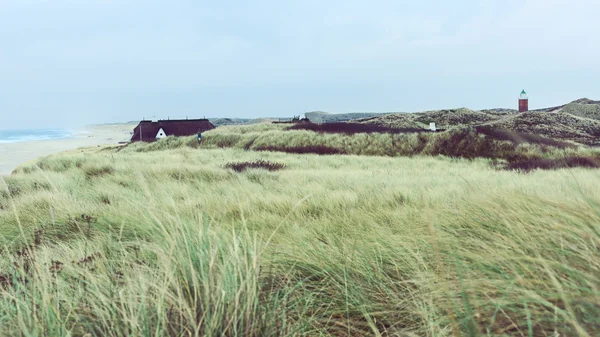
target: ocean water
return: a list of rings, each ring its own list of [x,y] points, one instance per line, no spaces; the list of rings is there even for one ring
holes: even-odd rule
[[[70,130],[62,129],[30,129],[28,130],[0,130],[0,144],[30,141],[50,140],[54,140],[69,139],[75,137],[75,132]]]

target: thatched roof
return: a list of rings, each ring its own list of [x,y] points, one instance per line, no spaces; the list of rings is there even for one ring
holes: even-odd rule
[[[132,142],[141,141],[151,142],[156,140],[156,136],[161,127],[167,136],[187,136],[196,135],[197,133],[207,131],[215,128],[215,126],[206,119],[191,119],[189,120],[170,120],[148,121],[142,121],[135,127],[133,135],[131,139]]]

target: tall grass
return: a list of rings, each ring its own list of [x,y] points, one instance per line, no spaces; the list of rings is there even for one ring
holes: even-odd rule
[[[515,162],[544,159],[563,159],[569,157],[587,157],[591,159],[600,158],[600,151],[571,143],[556,141],[544,137],[516,132],[510,132],[481,127],[454,129],[447,132],[395,133],[344,133],[343,129],[338,133],[329,132],[340,128],[333,123],[333,129],[326,132],[318,132],[301,129],[312,125],[299,125],[300,130],[287,130],[278,125],[261,124],[250,126],[221,127],[206,133],[201,144],[194,138],[174,138],[147,146],[135,144],[124,151],[148,151],[180,148],[184,147],[201,148],[231,148],[260,151],[277,151],[293,153],[340,154],[379,156],[411,156],[420,155],[435,156],[440,155],[465,158],[489,158],[502,159]],[[369,131],[374,127],[368,126],[365,130]],[[348,132],[355,130],[351,127]]]
[[[487,159],[468,160],[445,157],[384,157],[299,155],[231,149],[196,149],[185,147],[147,152],[142,147],[165,146],[159,142],[122,149],[99,150],[51,156],[16,170],[14,174],[0,181],[0,240],[3,247],[0,268],[0,335],[95,336],[293,336],[300,335],[369,336],[506,336],[594,336],[600,334],[600,196],[598,171],[585,169],[535,171],[528,175],[494,170]],[[223,167],[231,161],[255,162],[261,160],[285,164],[285,171],[248,170],[238,173]]]

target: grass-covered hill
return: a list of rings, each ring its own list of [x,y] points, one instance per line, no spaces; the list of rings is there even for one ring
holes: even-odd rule
[[[465,108],[405,114],[391,114],[355,120],[353,122],[399,128],[414,127],[424,128],[434,121],[438,128],[458,128],[468,126],[477,126],[484,125],[512,131],[536,134],[560,140],[566,140],[588,145],[600,145],[600,101],[594,101],[587,99],[579,99],[566,105],[520,113],[513,110],[497,109],[474,111]]]
[[[446,128],[454,126],[465,126],[482,124],[491,121],[497,120],[505,116],[502,114],[496,114],[480,111],[475,111],[464,108],[456,109],[441,110],[417,113],[392,114],[355,120],[354,122],[366,124],[372,124],[391,127],[400,127],[398,128],[413,127],[423,128],[429,126],[429,123],[434,122],[440,128]]]
[[[575,168],[524,172],[500,169],[497,162],[512,156],[546,161],[578,155],[597,156],[593,149],[547,144],[532,136],[519,143],[491,130],[414,134],[372,133],[331,133],[307,130],[288,130],[289,125],[223,126],[208,132],[200,145],[195,138],[167,138],[151,144],[84,149],[49,156],[17,168],[10,177],[0,178],[0,303],[1,313],[0,335],[93,336],[595,336],[600,335],[600,183],[597,169]],[[350,153],[327,156],[287,153],[282,150],[314,149],[320,146]],[[449,154],[440,156],[439,150],[455,147]],[[490,154],[465,159],[467,153]]]
[[[231,126],[218,128],[205,134],[202,147],[229,148],[258,151],[272,151],[325,154],[342,154],[376,156],[412,156],[421,155],[434,156],[441,155],[466,158],[484,158],[510,160],[553,159],[560,160],[568,156],[599,157],[600,151],[574,143],[557,141],[547,137],[519,132],[509,132],[487,126],[464,127],[451,129],[446,132],[427,132],[420,129],[402,128],[393,128],[368,124],[346,123],[320,125],[304,124],[292,126],[286,125],[261,124],[253,126]],[[137,151],[146,151],[187,147],[197,148],[200,146],[194,137],[172,138],[148,145],[132,144],[127,149]]]
[[[462,125],[472,125],[479,124],[498,119],[496,115],[478,111],[474,111],[464,108],[459,109],[443,110],[415,114],[414,121],[426,125],[427,125],[431,122],[435,122],[436,124],[441,126]]]
[[[512,130],[537,134],[555,139],[564,140],[569,140],[588,145],[600,145],[600,120],[579,117],[571,114],[560,111],[561,112],[527,112],[493,122],[487,124],[493,127],[508,130]]]
[[[387,127],[404,128],[425,128],[426,125],[422,123],[416,122],[413,114],[385,114],[387,115],[356,119],[351,121],[352,123],[370,124]]]
[[[575,101],[566,105],[561,108],[561,112],[581,117],[598,120],[600,121],[600,101],[595,101],[584,98]]]
[[[438,128],[450,128],[472,126],[489,125],[496,128],[505,128],[510,131],[538,134],[556,139],[572,141],[588,145],[600,145],[600,101],[583,98],[564,105],[534,110],[526,114],[519,114],[515,109],[496,109],[472,110],[465,108],[449,109],[412,113],[376,113],[372,112],[335,114],[321,111],[307,112],[306,117],[315,123],[334,123],[347,122],[376,125],[393,128],[426,128],[432,122],[436,123]],[[277,119],[260,118],[254,119],[219,118],[210,120],[216,126],[257,124],[272,121]],[[532,113],[536,113],[535,117]]]

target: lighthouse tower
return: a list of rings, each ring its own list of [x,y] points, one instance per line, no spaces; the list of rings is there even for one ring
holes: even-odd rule
[[[528,96],[524,89],[522,91],[519,98],[519,112],[524,112],[528,111]]]

